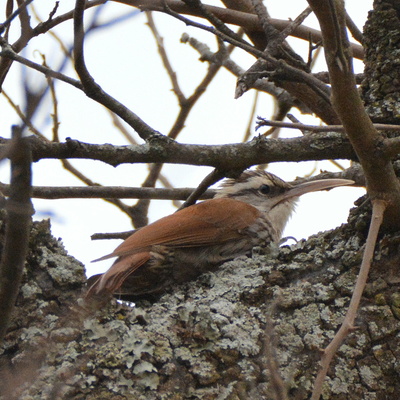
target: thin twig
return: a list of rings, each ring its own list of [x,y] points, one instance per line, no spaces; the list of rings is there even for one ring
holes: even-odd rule
[[[53,70],[47,67],[33,62],[23,57],[18,55],[13,49],[4,39],[0,38],[0,46],[2,47],[2,51],[0,52],[0,56],[6,58],[16,61],[28,67],[38,71],[42,73],[46,76],[49,76],[67,83],[83,91],[83,87],[80,82],[61,73]]]
[[[99,233],[95,233],[90,236],[91,240],[101,240],[120,239],[125,240],[135,232],[138,230],[137,229],[133,230],[120,232],[113,232]]]
[[[271,120],[265,119],[259,116],[258,119],[256,130],[263,126],[273,126],[292,129],[297,129],[306,131],[319,132],[345,132],[345,129],[343,125],[325,125],[321,126],[313,125],[308,125],[300,123],[293,123]],[[400,125],[386,124],[372,124],[377,130],[400,131]]]
[[[373,257],[379,230],[383,220],[383,217],[387,204],[384,200],[376,199],[371,201],[373,206],[372,216],[365,249],[362,262],[348,310],[344,320],[339,330],[333,339],[324,351],[321,360],[321,368],[318,373],[315,382],[311,400],[319,400],[322,392],[323,384],[331,362],[334,356],[348,334],[355,329],[354,322],[361,299],[367,280]]]
[[[146,12],[147,19],[148,21],[148,25],[156,41],[159,54],[162,61],[165,69],[170,79],[174,92],[178,99],[179,104],[183,104],[186,100],[185,96],[179,85],[176,73],[173,68],[166,51],[163,38],[160,34],[156,26],[151,12]]]
[[[256,113],[258,103],[259,95],[259,91],[255,91],[255,94],[251,111],[250,112],[248,124],[246,128],[244,136],[242,141],[244,142],[248,141],[252,133],[253,129],[253,123],[254,117]]]
[[[299,14],[294,21],[290,21],[290,22],[287,27],[284,28],[280,33],[280,35],[282,39],[293,35],[294,32],[304,21],[312,12],[312,11],[311,7],[307,7],[304,11]]]
[[[12,14],[8,16],[4,22],[0,24],[0,34],[2,34],[5,29],[8,28],[11,23],[21,12],[23,10],[34,0],[24,0],[19,6]]]
[[[358,41],[358,42],[362,44],[363,42],[363,34],[351,18],[347,12],[346,13],[346,24],[354,39]]]
[[[266,326],[263,337],[262,342],[262,350],[268,372],[270,377],[271,385],[275,400],[289,400],[287,390],[287,386],[284,381],[279,370],[279,365],[275,349],[274,336],[275,336],[273,322],[274,321],[268,316],[272,314],[266,314]]]
[[[52,130],[53,134],[53,141],[59,142],[59,133],[58,135],[59,128],[59,124],[60,124],[58,116],[58,102],[54,83],[53,79],[50,77],[46,77],[47,79],[48,85],[50,89],[51,98],[53,106],[53,112],[51,115],[53,122],[53,126]],[[43,60],[43,64],[47,67],[46,63],[45,58],[42,54]]]
[[[26,127],[33,133],[40,138],[44,140],[48,140],[40,131],[36,129],[36,128],[32,123],[30,119],[28,119],[21,109],[9,96],[6,91],[2,90],[2,94],[7,100],[10,105],[14,110],[20,118]]]
[[[202,6],[226,24],[233,24],[252,31],[261,32],[263,29],[258,20],[258,16],[253,13],[240,11],[232,9],[207,5]],[[140,8],[142,11],[147,10],[152,10],[160,12],[169,13],[170,9],[177,13],[203,17],[199,10],[194,9],[187,6],[181,0],[114,0],[120,3]],[[314,43],[322,42],[321,31],[302,25],[295,29],[292,35],[296,37],[307,41],[311,38]],[[271,18],[270,23],[279,30],[285,29],[288,25],[292,24],[292,21]],[[361,59],[364,57],[364,50],[362,46],[352,43],[351,45],[354,57]],[[167,4],[168,10],[164,5]]]
[[[138,143],[137,142],[131,134],[122,123],[118,116],[116,114],[109,110],[107,110],[110,115],[111,118],[114,125],[126,140],[132,145],[137,145]]]
[[[281,121],[285,118],[292,107],[292,106],[291,102],[287,103],[283,100],[279,99],[275,101],[275,110],[273,116],[273,120],[276,121]],[[280,127],[273,127],[263,134],[263,136],[268,136],[271,138],[278,138],[280,133]]]
[[[195,190],[193,191],[180,208],[181,209],[182,209],[194,204],[198,199],[200,199],[210,186],[214,184],[224,178],[224,174],[223,174],[219,171],[216,169],[211,172],[211,173],[207,175]]]
[[[142,187],[96,186],[67,186],[63,187],[57,186],[32,186],[32,198],[53,199],[82,198],[97,198],[108,199],[117,198],[134,199],[150,199],[173,200],[186,200],[195,189],[193,188],[164,188]],[[0,183],[0,189],[4,195],[9,196],[11,188],[9,184]],[[201,195],[200,199],[205,199],[212,198],[215,193],[213,190],[209,190]]]
[[[229,57],[227,56],[222,59],[221,58],[217,58],[215,53],[213,53],[207,45],[188,35],[184,34],[182,37],[181,41],[185,43],[189,43],[192,47],[198,51],[202,60],[212,63],[217,63],[217,61],[235,76],[238,77],[244,74],[245,70],[243,69]],[[283,89],[278,87],[266,79],[259,79],[253,84],[252,88],[256,89],[259,91],[265,92],[276,98],[280,98],[287,103],[295,104],[295,102],[290,94]],[[310,110],[300,104],[295,105],[305,114]]]

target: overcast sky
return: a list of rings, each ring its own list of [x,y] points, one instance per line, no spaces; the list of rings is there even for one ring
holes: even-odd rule
[[[86,41],[86,60],[90,72],[103,89],[130,108],[152,127],[166,134],[172,125],[178,110],[177,102],[158,55],[154,40],[146,23],[145,15],[141,13],[118,24],[91,34]],[[89,275],[108,269],[110,260],[91,265],[89,261],[112,251],[120,243],[116,241],[91,242],[90,237],[93,233],[132,230],[129,219],[114,207],[100,200],[76,200],[35,200],[36,220],[51,215],[53,235],[62,239],[69,253],[87,265]],[[236,101],[233,97],[237,78],[222,69],[216,79],[193,110],[178,141],[188,143],[231,143],[241,141],[246,128],[255,93],[250,91]],[[103,107],[86,98],[82,93],[64,83],[56,84],[60,123],[60,137],[63,142],[68,137],[92,143],[128,144],[113,125],[110,117]],[[301,239],[319,231],[335,227],[346,221],[349,209],[357,198],[365,192],[361,189],[340,188],[327,192],[310,194],[303,197],[284,234]],[[210,34],[188,27],[168,16],[156,14],[155,20],[184,93],[189,96],[204,74],[207,66],[198,61],[199,55],[189,45],[179,42],[183,32],[208,43],[212,49],[217,50],[215,40]],[[139,186],[146,175],[147,168],[143,165],[124,165],[116,168],[97,162],[71,159],[72,164],[83,171],[93,181],[106,185]],[[34,185],[76,186],[82,184],[62,169],[57,160],[44,160],[34,164]],[[57,70],[62,60],[59,43],[53,38],[45,35],[34,39],[24,52],[24,56],[38,63],[42,62],[41,53],[46,55],[47,64]],[[36,90],[44,85],[43,77],[33,71],[26,71],[14,64],[4,86],[4,91],[23,107],[23,88],[20,81],[25,77],[31,89]],[[207,168],[166,165],[162,171],[176,187],[195,187],[211,169]],[[271,165],[268,170],[287,180],[309,173],[315,168],[336,171],[330,162],[317,163],[279,163]],[[267,2],[272,18],[293,19],[306,7],[306,1],[289,1]],[[361,29],[373,1],[346,1],[349,13]],[[35,125],[51,138],[51,103],[47,99],[34,121]],[[109,2],[100,18],[106,22],[134,10],[131,7]],[[0,116],[3,128],[20,122],[2,95],[0,96]],[[153,201],[150,211],[151,221],[175,211],[172,204],[167,201]],[[273,105],[268,95],[262,94],[256,114],[270,119],[273,111]],[[72,22],[67,22],[55,30],[69,46],[72,41]],[[250,67],[255,60],[241,51],[235,51],[233,58],[244,68]],[[37,11],[44,18],[53,7],[52,2],[36,2]],[[298,40],[291,40],[292,45],[306,58],[307,44]],[[1,182],[8,182],[8,166],[4,161],[0,166]],[[309,116],[301,115],[291,110],[304,123],[317,123]],[[285,130],[284,137],[299,136],[301,132]],[[60,10],[66,11],[71,2],[60,2]],[[316,27],[314,18],[310,17],[305,21],[306,25]],[[69,65],[63,73],[77,77]],[[362,63],[356,63],[356,70],[362,71]],[[85,20],[90,23],[92,10]],[[129,129],[138,142],[143,142]],[[322,58],[319,69],[324,69]],[[2,136],[9,136],[8,132],[2,132]]]

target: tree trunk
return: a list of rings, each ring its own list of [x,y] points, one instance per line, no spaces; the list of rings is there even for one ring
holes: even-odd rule
[[[134,307],[114,301],[94,315],[77,299],[84,285],[83,265],[67,255],[59,242],[50,236],[47,222],[35,223],[32,231],[31,246],[13,324],[6,338],[2,356],[2,395],[8,399],[276,399],[278,388],[270,383],[280,375],[291,399],[309,399],[321,355],[320,350],[327,345],[341,324],[350,298],[361,259],[370,217],[369,203],[363,199],[357,209],[352,210],[348,223],[334,230],[313,236],[290,247],[273,248],[266,254],[255,254],[250,258],[240,258],[222,265],[215,273],[207,273],[194,282],[175,288],[154,304],[144,303]],[[400,392],[400,311],[399,234],[382,236],[377,248],[372,272],[357,320],[357,328],[346,340],[330,368],[323,399],[397,399]]]

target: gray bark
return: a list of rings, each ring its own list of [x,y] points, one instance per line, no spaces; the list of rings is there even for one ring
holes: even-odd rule
[[[203,275],[196,281],[173,289],[154,304],[142,303],[134,307],[114,301],[95,314],[79,300],[85,281],[83,265],[66,254],[60,242],[50,236],[48,222],[35,223],[32,231],[30,249],[13,323],[1,352],[1,391],[4,399],[275,399],[276,391],[271,384],[271,375],[281,374],[291,399],[308,399],[321,357],[320,350],[328,344],[339,327],[346,311],[362,256],[370,215],[368,201],[350,213],[349,223],[329,232],[320,233],[289,247],[271,248],[267,255],[254,253],[251,258],[240,258],[222,265],[216,272]],[[399,235],[393,233],[380,238],[369,282],[357,320],[357,328],[342,345],[330,369],[323,399],[397,399],[400,392],[400,310]]]

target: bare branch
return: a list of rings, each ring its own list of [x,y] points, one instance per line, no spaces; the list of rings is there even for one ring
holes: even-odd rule
[[[255,117],[257,106],[258,105],[259,93],[260,92],[256,91],[255,94],[251,111],[249,116],[249,120],[246,128],[244,136],[242,141],[245,142],[249,140],[251,135],[253,131],[253,121]]]
[[[30,199],[31,181],[31,158],[28,140],[22,138],[21,128],[15,126],[13,129],[13,137],[9,156],[11,160],[11,175],[10,196],[6,204],[7,220],[4,247],[2,253],[0,265],[0,342],[2,342],[9,324],[14,306],[19,290],[23,269],[28,248],[29,236],[33,207]]]
[[[203,95],[221,67],[221,63],[210,64],[206,74],[200,82],[190,97],[186,98],[180,88],[175,74],[170,63],[166,52],[162,44],[161,38],[151,17],[149,23],[157,42],[160,55],[165,68],[171,80],[175,92],[178,98],[180,110],[173,125],[168,134],[168,138],[176,139],[184,127],[187,119],[191,111],[199,99]],[[131,216],[135,227],[140,227],[148,223],[147,215],[149,204],[149,200],[140,200],[135,206],[131,207]],[[163,165],[159,162],[150,166],[150,172],[143,185],[146,187],[154,187],[160,176]],[[222,58],[227,55],[225,49],[220,46],[220,50],[215,58]]]
[[[256,137],[249,142],[224,145],[204,145],[182,144],[173,141],[167,142],[153,140],[151,144],[122,146],[115,146],[108,144],[90,144],[67,138],[65,143],[49,143],[34,137],[30,138],[32,149],[33,161],[47,158],[56,159],[64,158],[73,159],[88,159],[101,161],[110,165],[115,166],[126,163],[152,163],[156,162],[193,165],[211,166],[226,171],[244,169],[254,165],[273,162],[290,161],[302,161],[332,159],[344,159],[357,160],[353,150],[347,138],[339,133],[317,134],[294,138],[280,139],[265,139],[261,137]],[[10,140],[0,138],[0,151]]]
[[[136,188],[132,187],[102,186],[80,186],[76,187],[70,186],[65,187],[47,186],[32,186],[32,198],[53,199],[78,198],[91,198],[116,199],[120,198],[133,199],[150,199],[173,200],[186,200],[195,189],[193,188],[180,188],[174,189],[158,188],[140,187]],[[0,189],[7,197],[11,192],[11,187],[7,184],[0,183]],[[205,199],[212,198],[215,193],[213,190],[208,190],[198,198]]]
[[[187,100],[179,85],[176,73],[173,69],[165,48],[164,45],[164,41],[161,35],[160,35],[156,26],[151,12],[146,12],[147,19],[148,21],[148,25],[156,41],[158,50],[165,69],[167,72],[169,77],[172,84],[173,90],[178,99],[179,104],[183,104]]]
[[[29,30],[29,35],[25,34],[21,35],[12,45],[13,51],[17,54],[26,46],[30,39],[41,34],[48,32],[52,28],[65,21],[73,18],[73,11],[71,11],[53,19],[52,12],[47,21],[40,23],[34,28]],[[9,70],[14,58],[9,56],[0,59],[0,88],[1,88]],[[108,0],[93,0],[85,2],[85,9],[100,5],[106,2]]]
[[[290,24],[281,31],[280,35],[283,39],[289,36],[292,36],[294,31],[299,27],[300,27],[306,18],[311,14],[312,10],[309,6],[304,11],[299,14],[294,21],[290,21]]]
[[[272,390],[275,395],[274,398],[277,400],[289,400],[287,389],[287,385],[283,379],[280,373],[279,369],[279,365],[275,349],[275,335],[273,322],[268,313],[266,316],[266,325],[264,333],[262,340],[262,354],[265,359],[266,369],[268,370],[270,377]],[[271,309],[276,305],[272,304]]]
[[[0,38],[0,45],[2,49],[0,56],[8,59],[16,61],[28,67],[38,71],[42,73],[47,77],[51,77],[65,82],[79,89],[83,90],[83,86],[80,82],[65,75],[59,72],[53,70],[47,67],[33,62],[23,57],[18,55],[8,43],[2,38]]]
[[[88,198],[93,199],[97,198],[106,199],[146,199],[169,200],[187,200],[192,193],[198,189],[194,188],[164,188],[142,187],[101,186],[64,186],[60,187],[54,186],[32,186],[31,193],[31,198],[39,198],[51,200],[56,199],[81,198]],[[359,164],[354,164],[350,167],[340,172],[322,172],[315,176],[308,178],[298,178],[294,183],[323,179],[339,178],[340,179],[347,179],[355,181],[354,186],[365,186],[365,179],[362,173],[362,170]],[[208,189],[196,198],[202,200],[213,198],[216,192],[214,189]],[[10,185],[6,184],[0,182],[0,190],[4,195],[9,196],[11,191]],[[212,183],[207,183],[207,186],[211,186],[214,182],[209,181]]]
[[[212,63],[220,63],[230,72],[237,77],[242,75],[246,72],[229,57],[219,58],[210,49],[206,44],[199,42],[196,38],[190,37],[186,33],[182,37],[181,42],[188,43],[200,53],[202,60]],[[310,112],[308,108],[303,106],[293,98],[288,92],[283,89],[278,87],[266,79],[259,79],[253,84],[252,88],[270,94],[275,97],[280,99],[286,103],[290,103],[299,108],[304,113]]]
[[[221,39],[237,47],[242,49],[256,57],[264,58],[266,57],[263,52],[258,49],[242,39],[241,37],[237,37],[236,35],[230,36],[231,32],[230,30],[226,31],[227,30],[221,31],[217,29],[213,26],[207,26],[191,20],[169,8],[167,3],[165,3],[164,12],[185,23],[186,25],[195,27],[199,29],[204,30],[211,33],[215,35]]]
[[[324,351],[321,361],[321,367],[316,379],[312,395],[311,400],[319,400],[322,392],[322,387],[330,364],[334,356],[348,334],[355,329],[354,324],[355,319],[362,295],[364,291],[373,257],[379,230],[383,220],[384,211],[387,205],[385,201],[378,199],[372,200],[373,208],[372,217],[367,240],[362,262],[348,310],[344,320],[339,330],[333,339]]]
[[[58,114],[58,102],[54,83],[53,79],[50,78],[52,77],[46,77],[50,91],[53,107],[53,112],[51,115],[53,122],[53,141],[59,141],[59,123],[60,125]],[[43,64],[47,67],[45,59],[46,58],[42,55],[43,60]]]
[[[42,133],[37,130],[35,126],[31,123],[31,121],[22,111],[20,107],[16,104],[14,102],[4,90],[3,89],[2,94],[6,99],[10,105],[15,111],[16,113],[28,129],[38,137],[44,140],[48,140]]]
[[[134,232],[138,230],[136,229],[133,230],[121,232],[113,232],[99,233],[95,233],[91,235],[91,240],[100,240],[119,239],[123,239],[123,240],[127,238],[134,233]]]
[[[355,39],[360,43],[362,44],[363,42],[363,33],[359,30],[357,26],[348,14],[346,11],[346,24],[354,39]]]
[[[203,6],[224,23],[229,24],[237,25],[249,30],[262,32],[263,29],[259,22],[257,15],[251,13],[239,11],[227,8],[205,5]],[[202,17],[201,13],[197,10],[193,9],[189,7],[181,1],[175,0],[112,0],[114,1],[142,9],[143,10],[152,10],[161,12],[165,12],[164,2],[171,9],[178,13]],[[315,44],[322,40],[322,36],[320,31],[301,25],[292,31],[292,35],[301,39],[308,41],[311,39]],[[270,23],[279,30],[283,30],[293,22],[290,21],[270,18]],[[362,59],[364,55],[364,50],[362,46],[353,44],[351,45],[354,57]]]
[[[317,132],[345,132],[345,129],[343,125],[326,125],[320,126],[314,125],[310,125],[299,123],[291,123],[279,121],[265,119],[261,117],[258,117],[257,127],[256,130],[263,126],[273,126],[291,129],[298,129],[306,131]],[[376,130],[396,131],[400,131],[400,125],[386,124],[373,124]],[[392,142],[394,144],[394,138]]]
[[[21,11],[25,9],[33,0],[25,0],[20,4],[16,10],[9,15],[7,16],[6,20],[2,23],[0,25],[0,34],[2,34],[5,29],[8,28],[12,21],[19,15]]]
[[[247,46],[248,44],[243,38],[242,36],[237,34],[233,31],[208,8],[202,4],[201,0],[183,0],[185,4],[189,6],[189,8],[197,12],[201,16],[209,21],[217,30],[221,34],[225,35],[225,37]]]
[[[372,199],[380,198],[388,203],[385,215],[385,225],[398,228],[400,224],[400,210],[398,206],[400,202],[400,185],[394,172],[390,157],[381,150],[384,139],[375,129],[365,109],[356,86],[346,30],[345,21],[346,17],[343,2],[334,0],[308,0],[316,15],[321,26],[326,59],[331,78],[332,90],[332,100],[334,107],[340,118],[363,168],[367,182],[368,193]]]
[[[147,141],[155,137],[163,136],[159,132],[155,130],[148,125],[124,105],[102,90],[102,88],[98,85],[90,74],[85,64],[84,53],[84,37],[83,16],[85,8],[85,0],[77,0],[76,3],[74,15],[74,52],[75,68],[81,80],[85,94],[89,97],[103,105],[108,109],[112,111],[118,115],[134,129],[135,129],[141,138]]]
[[[203,180],[197,188],[190,194],[184,203],[180,208],[181,209],[182,209],[191,205],[195,204],[195,202],[203,196],[206,192],[209,187],[214,184],[220,180],[224,178],[224,175],[219,172],[219,171],[215,169],[208,175]]]
[[[182,130],[190,112],[200,98],[206,91],[208,87],[211,83],[220,69],[221,67],[221,63],[217,63],[215,64],[210,64],[206,74],[200,82],[190,97],[180,104],[181,109],[177,117],[173,126],[168,134],[168,137],[175,139]],[[216,54],[216,57],[224,57],[223,51]]]

